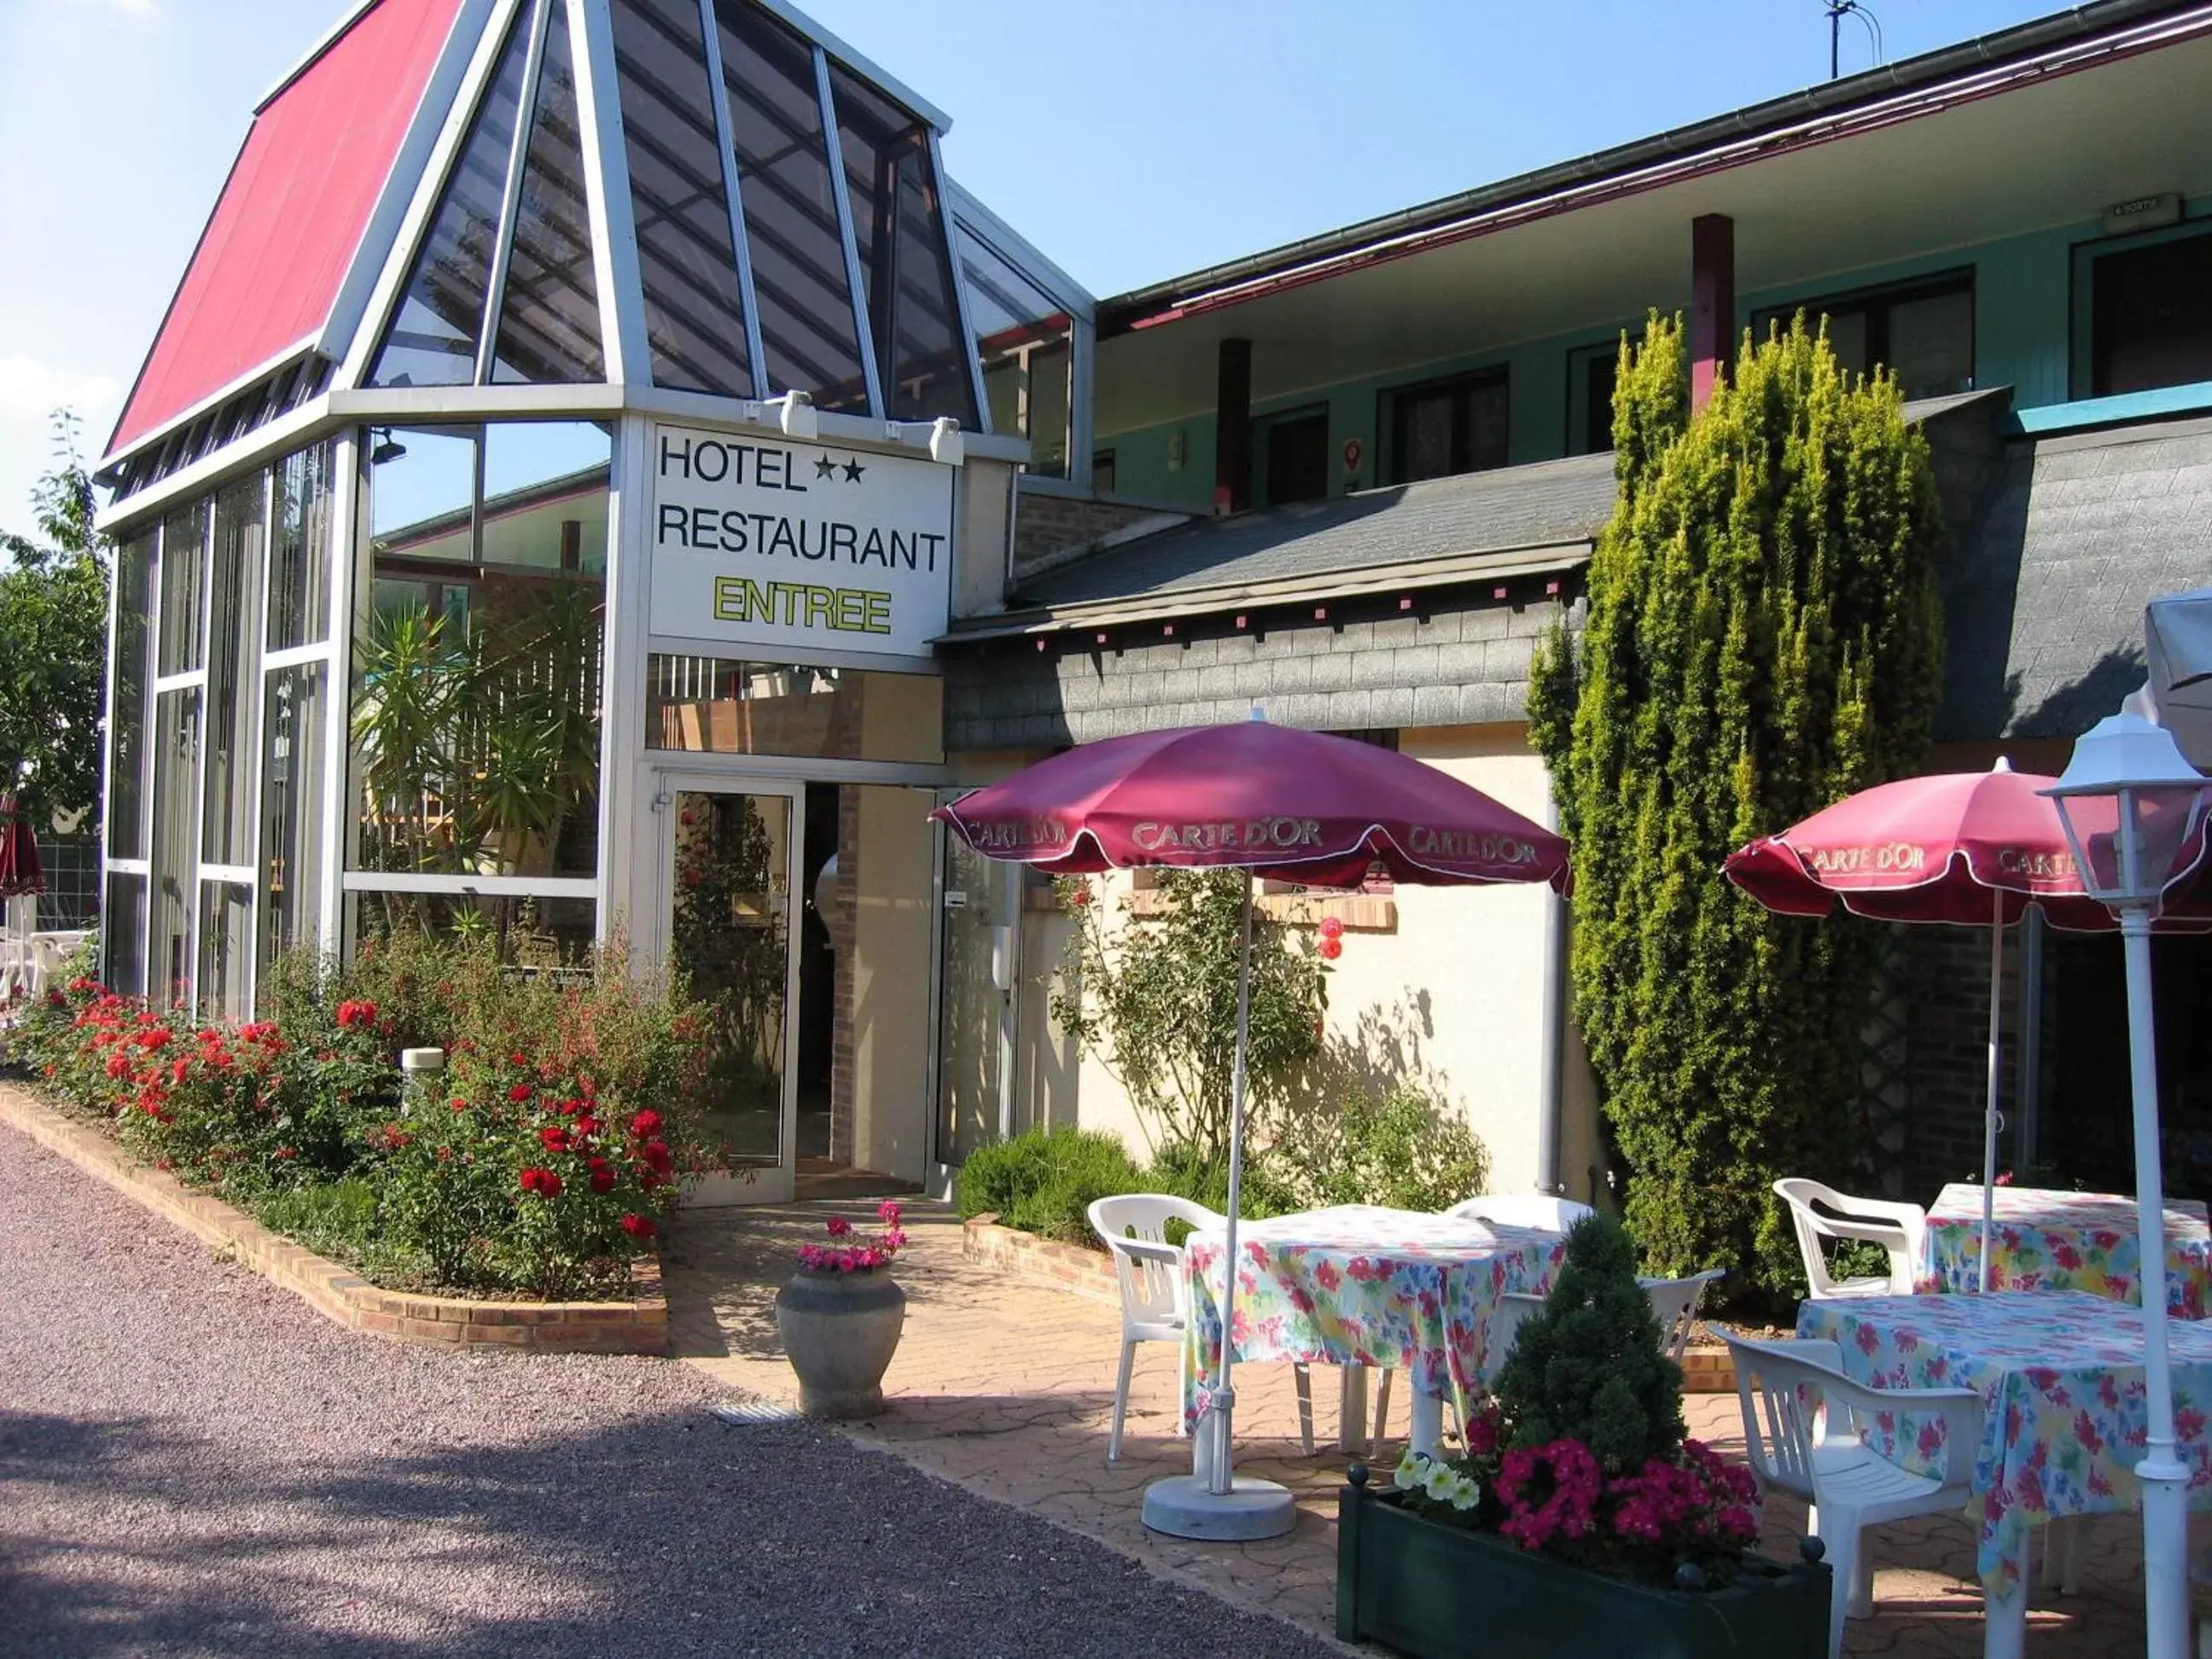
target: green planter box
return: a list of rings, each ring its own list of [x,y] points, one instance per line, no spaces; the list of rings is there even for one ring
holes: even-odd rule
[[[1733,1584],[1709,1594],[1660,1589],[1606,1577],[1524,1552],[1508,1540],[1428,1520],[1402,1509],[1393,1490],[1373,1490],[1356,1480],[1340,1495],[1336,1633],[1346,1641],[1372,1640],[1420,1659],[1703,1659],[1710,1656],[1761,1656],[1761,1659],[1825,1659],[1832,1571],[1811,1561],[1787,1567],[1754,1557]]]

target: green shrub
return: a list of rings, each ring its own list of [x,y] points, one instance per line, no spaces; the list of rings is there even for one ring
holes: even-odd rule
[[[1088,1218],[1088,1206],[1100,1198],[1140,1191],[1188,1198],[1219,1212],[1227,1210],[1226,1162],[1206,1158],[1185,1144],[1170,1145],[1149,1167],[1139,1167],[1117,1135],[1063,1126],[1048,1130],[1038,1129],[979,1148],[961,1168],[957,1200],[963,1218],[995,1212],[1005,1225],[1064,1242],[1097,1245]],[[1243,1212],[1248,1218],[1280,1213],[1300,1206],[1263,1158],[1247,1163],[1243,1186]]]
[[[1516,1447],[1539,1448],[1562,1438],[1585,1442],[1607,1476],[1636,1475],[1651,1458],[1672,1463],[1680,1455],[1686,1431],[1680,1405],[1682,1371],[1660,1348],[1657,1320],[1637,1276],[1636,1249],[1619,1220],[1601,1214],[1579,1222],[1569,1235],[1564,1264],[1543,1310],[1525,1321],[1496,1384],[1496,1396]]]
[[[959,1201],[963,1217],[996,1211],[1006,1225],[1066,1243],[1094,1243],[1087,1216],[1088,1206],[1099,1198],[1146,1189],[1144,1176],[1117,1135],[1062,1126],[1048,1130],[1032,1130],[1012,1139],[979,1149],[962,1168]]]
[[[1147,1190],[1187,1198],[1224,1215],[1228,1208],[1228,1170],[1225,1158],[1210,1159],[1188,1143],[1171,1143],[1163,1147],[1146,1171]],[[1303,1207],[1295,1193],[1281,1177],[1272,1153],[1246,1156],[1241,1187],[1241,1215],[1247,1219],[1285,1213]]]
[[[1382,1094],[1355,1091],[1334,1114],[1316,1114],[1280,1140],[1271,1154],[1276,1173],[1298,1208],[1360,1204],[1424,1212],[1441,1211],[1485,1189],[1490,1167],[1486,1151],[1461,1114],[1412,1080],[1401,1079]]]

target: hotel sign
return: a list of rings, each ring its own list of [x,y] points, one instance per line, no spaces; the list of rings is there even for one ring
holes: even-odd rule
[[[649,456],[652,570],[648,623],[653,633],[725,643],[775,660],[802,662],[823,651],[925,656],[948,622],[952,556],[952,471],[949,467],[921,459],[788,441],[663,425],[653,428]]]

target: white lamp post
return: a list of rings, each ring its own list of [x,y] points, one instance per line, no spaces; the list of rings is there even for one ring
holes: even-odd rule
[[[2145,1579],[2149,1659],[2188,1659],[2189,1591],[2186,1572],[2186,1466],[2178,1460],[2166,1330],[2166,1255],[2150,952],[2150,926],[2184,849],[2194,846],[2212,782],[2189,765],[2169,732],[2137,714],[2123,713],[2104,720],[2077,741],[2065,772],[2050,790],[2086,890],[2118,915],[2124,943],[2130,1049],[2134,1135],[2142,1257],[2140,1283],[2144,1319],[2147,1431],[2145,1455],[2136,1468],[2143,1516]]]

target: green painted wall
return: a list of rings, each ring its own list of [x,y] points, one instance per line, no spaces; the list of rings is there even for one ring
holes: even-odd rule
[[[1975,269],[1975,374],[1978,386],[2012,386],[2017,410],[2041,408],[2069,401],[2069,317],[2073,245],[2100,234],[2094,221],[1917,258],[1838,272],[1738,295],[1738,327],[1747,327],[1758,310],[1972,264]],[[1457,373],[1504,365],[1510,375],[1509,458],[1512,465],[1548,459],[1568,453],[1570,355],[1583,347],[1610,342],[1641,318],[1611,319],[1575,332],[1413,366],[1255,404],[1255,418],[1327,403],[1330,410],[1332,493],[1372,485],[1383,475],[1377,429],[1379,396],[1383,391]],[[1214,421],[1210,412],[1170,422],[1098,436],[1097,446],[1115,451],[1117,490],[1206,510],[1212,500]],[[1346,440],[1359,438],[1364,457],[1356,479],[1347,478],[1340,459]],[[1265,481],[1265,428],[1255,441],[1254,479]],[[1185,457],[1179,471],[1168,466],[1171,434],[1182,432]],[[1111,374],[1111,346],[1100,353],[1101,373]]]

